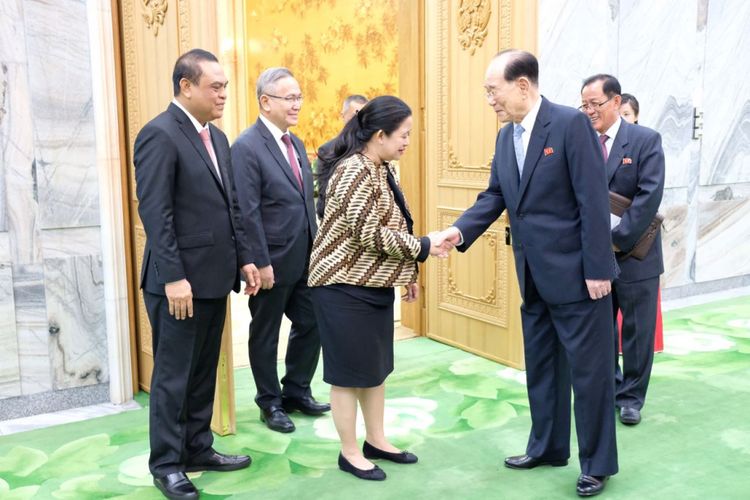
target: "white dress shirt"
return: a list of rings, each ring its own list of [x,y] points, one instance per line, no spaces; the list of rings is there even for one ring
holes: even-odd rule
[[[607,151],[608,158],[611,152],[612,146],[620,127],[622,118],[618,116],[618,119],[614,123],[605,133],[608,137],[605,144]],[[599,138],[603,134],[598,134]]]
[[[520,123],[524,130],[521,137],[524,150],[524,158],[526,154],[530,140],[530,136],[534,126],[538,113],[540,109],[542,100],[541,96],[538,96],[536,101],[530,110]]]
[[[263,124],[268,128],[278,145],[283,155],[291,167],[291,163],[287,153],[287,147],[281,139],[288,131],[286,132],[281,131],[278,127],[265,117],[262,115],[258,115]],[[292,143],[292,149],[294,150],[297,157],[297,164],[301,170],[301,163],[300,159],[293,142]],[[300,178],[302,178],[300,169]]]

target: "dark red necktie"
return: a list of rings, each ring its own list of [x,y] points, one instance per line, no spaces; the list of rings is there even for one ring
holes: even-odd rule
[[[294,149],[291,142],[290,136],[287,134],[283,134],[281,137],[282,142],[286,145],[289,162],[294,174],[301,189],[303,189],[303,186],[300,169]]]

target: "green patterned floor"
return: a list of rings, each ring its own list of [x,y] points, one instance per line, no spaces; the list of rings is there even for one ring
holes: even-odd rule
[[[576,498],[574,486],[579,470],[575,459],[568,467],[515,471],[502,467],[503,456],[524,452],[530,420],[523,373],[426,339],[413,339],[396,343],[396,370],[387,387],[386,425],[393,442],[418,454],[421,462],[412,466],[383,463],[389,479],[379,484],[361,481],[336,469],[338,446],[331,417],[311,418],[294,414],[297,431],[289,436],[271,432],[257,419],[248,369],[237,371],[238,434],[217,439],[216,448],[224,452],[252,454],[253,464],[249,469],[228,473],[207,473],[191,475],[203,498],[303,499],[454,499],[525,499]],[[611,480],[602,498],[633,499],[750,499],[750,298],[740,298],[665,313],[665,352],[657,355],[648,402],[641,425],[631,428],[618,425],[620,473]],[[50,498],[71,499],[106,498],[161,499],[147,472],[147,413],[145,409],[0,438],[0,499]],[[313,391],[322,399],[327,399],[327,387],[318,378]]]

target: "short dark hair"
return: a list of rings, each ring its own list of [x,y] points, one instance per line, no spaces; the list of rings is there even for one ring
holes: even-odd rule
[[[202,72],[199,62],[207,61],[214,62],[218,62],[216,56],[206,50],[195,48],[181,55],[176,61],[172,76],[174,96],[180,95],[180,81],[184,78],[198,86]]]
[[[602,81],[602,89],[605,95],[606,95],[610,98],[621,94],[621,86],[616,77],[608,74],[596,74],[585,79],[581,87],[581,93],[585,87],[598,81]]]
[[[621,93],[622,100],[621,101],[621,106],[625,104],[629,104],[633,110],[636,119],[636,123],[639,113],[639,103],[635,96],[631,94],[627,93]]]
[[[507,82],[511,82],[523,76],[527,78],[534,86],[538,85],[539,70],[539,66],[537,58],[529,52],[517,49],[507,49],[496,54],[495,58],[502,56],[507,54],[508,59],[505,66],[503,77]]]

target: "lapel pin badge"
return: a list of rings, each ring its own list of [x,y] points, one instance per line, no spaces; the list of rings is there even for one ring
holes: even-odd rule
[[[544,155],[547,156],[548,156],[554,153],[554,151],[552,147],[546,147],[548,148],[544,148]]]
[[[622,164],[624,165],[628,165],[632,164],[632,159],[627,157],[625,157],[624,159],[623,157]]]

